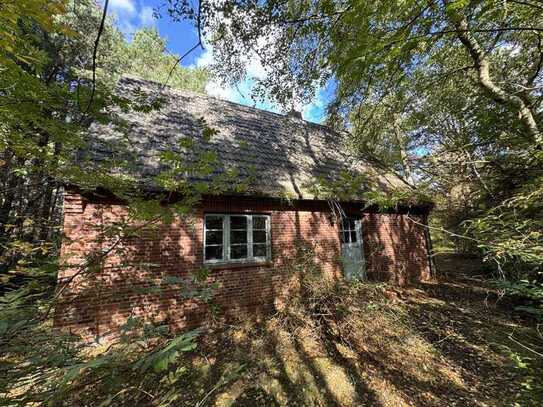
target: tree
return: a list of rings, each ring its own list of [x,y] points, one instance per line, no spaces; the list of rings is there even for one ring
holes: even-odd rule
[[[495,266],[496,271],[514,280],[524,278],[541,285],[543,210],[542,203],[543,166],[542,107],[543,91],[543,16],[541,4],[531,1],[490,1],[464,0],[371,2],[363,0],[329,1],[201,2],[194,8],[184,2],[168,0],[171,14],[191,19],[200,32],[206,34],[216,54],[214,72],[227,82],[236,82],[246,76],[247,59],[256,59],[269,74],[256,82],[256,95],[266,95],[287,106],[295,99],[308,101],[323,82],[334,81],[337,90],[329,108],[328,124],[351,131],[353,154],[372,155],[375,160],[414,182],[418,188],[429,188],[439,206],[435,213],[442,215],[438,222],[459,246],[481,255]]]
[[[159,34],[155,28],[145,28],[135,32],[132,41],[124,46],[120,53],[122,60],[121,70],[124,73],[132,74],[141,78],[163,83],[175,88],[185,89],[203,93],[205,92],[205,86],[209,79],[209,74],[205,69],[199,68],[184,68],[179,65],[179,56],[167,53],[166,42]]]
[[[279,1],[230,3],[220,2],[214,6],[201,7],[199,20],[213,33],[212,40],[219,64],[213,68],[226,80],[237,80],[244,75],[244,57],[253,54],[270,74],[259,82],[258,92],[265,92],[284,104],[292,97],[307,99],[316,87],[328,79],[337,82],[337,92],[331,104],[329,122],[353,130],[353,152],[372,155],[407,178],[414,176],[418,182],[433,186],[435,191],[448,194],[453,184],[463,183],[477,193],[470,198],[476,210],[467,217],[478,220],[508,199],[529,191],[537,196],[541,164],[541,83],[543,19],[540,6],[531,2],[487,2],[463,0],[419,2],[318,1],[294,2]],[[479,246],[487,252],[496,255],[500,242],[481,239]],[[537,239],[540,214],[536,209],[529,235]],[[446,180],[451,167],[459,177]],[[537,243],[530,238],[532,250],[537,250]],[[508,253],[514,256],[521,254],[511,249]],[[504,190],[502,182],[507,182],[511,187]],[[501,236],[496,224],[495,236]]]
[[[397,91],[421,72],[453,55],[452,61],[443,65],[448,71],[434,70],[431,75],[434,79],[455,69],[461,72],[470,72],[479,85],[481,92],[512,114],[517,115],[526,133],[540,143],[535,103],[541,90],[533,84],[538,81],[541,65],[541,11],[538,6],[513,2],[504,9],[503,2],[462,1],[413,2],[384,2],[359,1],[292,2],[270,1],[263,3],[244,2],[232,7],[222,3],[216,8],[220,13],[209,12],[203,16],[215,33],[214,41],[221,63],[223,76],[235,66],[234,77],[239,76],[244,56],[253,52],[269,70],[271,75],[260,83],[280,100],[289,95],[284,90],[286,83],[302,96],[323,80],[332,77],[339,83],[335,106],[347,109],[356,100],[375,100]],[[495,75],[513,75],[516,80],[509,80],[505,77],[492,78],[490,70]],[[273,46],[264,40],[273,37]]]
[[[58,237],[58,208],[63,181],[91,185],[103,177],[79,171],[73,160],[77,150],[88,141],[84,130],[92,120],[110,120],[106,107],[113,105],[128,107],[126,100],[122,100],[113,93],[114,85],[122,74],[130,73],[191,90],[204,91],[208,73],[200,69],[192,70],[178,67],[176,56],[165,55],[165,42],[154,29],[138,31],[129,45],[107,16],[97,44],[96,40],[104,13],[93,0],[50,2],[45,8],[40,2],[26,1],[7,3],[0,17],[5,22],[3,38],[12,38],[12,42],[0,43],[2,60],[4,67],[0,80],[3,91],[3,102],[0,108],[2,131],[0,135],[2,165],[0,178],[7,187],[0,194],[0,255],[3,273],[21,258],[21,242],[32,244],[24,247],[36,254],[33,245],[45,243],[49,251],[53,249],[49,244]],[[58,248],[58,238],[53,246]],[[156,69],[147,70],[150,65]]]
[[[21,243],[42,242],[52,237],[50,220],[56,216],[55,207],[59,192],[59,182],[72,162],[69,158],[82,143],[82,127],[91,120],[104,118],[103,107],[112,102],[112,98],[101,81],[93,83],[89,80],[80,76],[77,72],[90,69],[93,46],[86,36],[74,34],[66,23],[74,19],[75,14],[68,13],[65,2],[52,2],[45,6],[40,2],[24,1],[11,4],[7,9],[12,26],[4,26],[17,48],[12,48],[10,43],[2,49],[4,67],[0,79],[3,95],[0,116],[2,123],[0,138],[2,165],[0,177],[6,186],[0,197],[0,256],[4,273],[15,262],[19,261],[23,247],[35,254],[40,251]],[[87,4],[89,13],[84,13],[84,18],[94,22],[97,28],[101,18],[98,10],[93,9],[94,5],[89,0]],[[104,38],[108,41],[113,39],[106,27]]]
[[[89,274],[99,269],[98,264],[106,256],[119,253],[119,243],[129,236],[144,232],[188,210],[204,189],[180,183],[177,172],[162,174],[158,181],[184,194],[185,200],[165,209],[155,200],[140,196],[138,185],[112,173],[107,163],[86,168],[78,161],[79,151],[95,140],[86,130],[93,121],[108,122],[123,131],[122,123],[112,112],[119,110],[145,112],[160,106],[160,97],[149,100],[148,95],[129,99],[118,96],[114,91],[116,81],[124,72],[142,69],[150,44],[146,37],[163,45],[154,55],[161,70],[157,80],[202,91],[207,77],[202,70],[191,76],[191,71],[178,67],[177,58],[163,56],[164,42],[156,32],[138,34],[142,40],[128,45],[107,16],[107,1],[102,9],[92,0],[81,0],[50,2],[24,0],[0,5],[1,38],[0,101],[0,280],[0,404],[21,405],[48,403],[84,404],[93,390],[92,398],[102,397],[103,404],[123,400],[138,403],[148,399],[148,392],[124,394],[126,388],[157,387],[157,383],[164,383],[157,396],[163,404],[170,404],[178,395],[177,387],[169,385],[184,374],[184,366],[173,372],[169,369],[182,353],[194,348],[198,331],[175,335],[163,327],[130,318],[117,345],[101,355],[86,355],[78,338],[51,330],[54,307],[65,286],[57,287],[57,272],[61,266],[58,255],[61,237],[61,217],[60,204],[64,183],[92,190],[100,186],[129,201],[131,209],[129,222],[104,229],[100,236],[103,242],[114,242],[103,251],[99,248],[86,256],[78,266],[76,275]],[[182,171],[215,170],[217,165],[207,153],[205,163],[200,162],[196,151],[190,166],[172,151],[163,161]],[[203,286],[208,300],[210,288],[205,285],[206,274],[202,272],[187,283],[196,287],[193,298]],[[224,174],[224,183],[236,183]],[[131,52],[131,60],[126,59],[126,52]]]

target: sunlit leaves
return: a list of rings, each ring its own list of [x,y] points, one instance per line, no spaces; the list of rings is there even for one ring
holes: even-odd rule
[[[121,73],[134,75],[141,78],[154,81],[165,84],[171,87],[195,91],[201,93],[205,92],[205,86],[209,78],[209,74],[204,68],[185,68],[178,61],[179,56],[168,52],[166,46],[166,40],[162,38],[155,28],[143,28],[135,32],[131,42],[122,44],[118,51],[119,65],[116,69]]]
[[[190,351],[196,348],[195,338],[199,335],[200,331],[198,330],[194,330],[180,335],[169,341],[166,345],[161,348],[157,349],[136,362],[134,364],[133,368],[139,370],[143,373],[152,368],[156,372],[160,372],[168,369],[169,365],[175,362],[180,353]]]
[[[31,35],[28,31],[22,29],[22,25],[29,24],[37,24],[47,31],[51,31],[65,28],[55,23],[54,16],[63,13],[67,4],[67,0],[56,0],[45,2],[41,0],[7,0],[2,2],[0,9],[0,61],[3,66],[12,65],[14,60],[20,63],[30,64],[43,63],[43,54],[38,48],[33,46],[29,40]],[[21,22],[21,18],[27,19]]]

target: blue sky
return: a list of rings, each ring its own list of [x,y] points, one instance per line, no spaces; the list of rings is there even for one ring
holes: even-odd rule
[[[154,19],[154,11],[165,0],[109,0],[109,14],[114,14],[118,28],[130,39],[132,33],[139,28],[147,26],[154,26],[167,41],[169,51],[178,54],[183,54],[197,42],[197,33],[193,26],[186,22],[175,22],[170,19],[165,10],[161,12],[162,18]],[[210,83],[206,89],[210,95],[246,105],[277,112],[282,110],[268,101],[261,102],[250,99],[251,90],[255,82],[251,77],[234,87],[225,87],[215,82]],[[333,94],[333,86],[328,86],[317,92],[315,99],[309,104],[299,107],[305,120],[321,123],[324,119],[326,104]],[[205,50],[198,49],[193,52],[181,63],[185,66],[205,66],[213,61],[213,54],[211,49],[206,48]],[[248,73],[255,77],[259,77],[265,73],[261,66],[254,61],[248,61]]]

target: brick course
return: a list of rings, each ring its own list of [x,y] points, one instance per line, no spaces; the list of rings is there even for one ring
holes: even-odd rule
[[[143,233],[141,237],[130,237],[118,242],[112,230],[127,216],[127,208],[123,204],[84,198],[76,192],[67,191],[64,201],[64,241],[61,254],[65,266],[59,274],[59,288],[73,279],[63,292],[56,313],[56,326],[91,337],[100,337],[114,333],[132,315],[167,323],[175,329],[197,325],[207,308],[196,300],[186,300],[180,295],[181,287],[163,284],[166,276],[187,278],[190,272],[203,266],[203,214],[209,212],[238,213],[249,212],[271,214],[272,258],[270,263],[254,265],[226,265],[212,268],[210,280],[220,284],[213,301],[226,311],[251,310],[255,308],[270,309],[280,296],[284,295],[290,274],[285,271],[296,254],[296,247],[301,244],[313,247],[314,260],[326,278],[341,279],[339,226],[334,222],[326,202],[313,201],[283,202],[268,199],[226,198],[207,200],[188,217]],[[424,216],[362,212],[362,206],[348,205],[348,213],[362,215],[364,249],[369,277],[404,284],[431,278],[424,229],[414,221],[424,223]],[[91,272],[80,273],[89,253],[98,250],[106,250],[113,245],[116,249],[101,259]]]

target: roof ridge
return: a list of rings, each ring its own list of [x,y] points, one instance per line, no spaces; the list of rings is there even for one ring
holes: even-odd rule
[[[121,83],[125,79],[146,83],[155,86],[160,86],[164,89],[168,89],[169,92],[181,94],[185,93],[190,95],[204,98],[216,101],[241,107],[249,111],[263,113],[278,116],[284,119],[289,120],[288,114],[284,114],[246,105],[207,94],[185,89],[175,88],[169,85],[164,84],[154,80],[144,79],[132,74],[122,74],[118,83]],[[298,122],[305,125],[316,126],[325,129],[333,133],[341,134],[340,133],[327,125],[308,121],[303,118]]]

